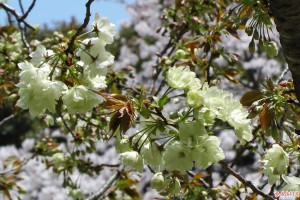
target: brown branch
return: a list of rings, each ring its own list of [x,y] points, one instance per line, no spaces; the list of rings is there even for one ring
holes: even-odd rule
[[[214,54],[212,53],[211,52],[210,58],[208,64],[206,68],[206,79],[208,84],[210,84],[211,80],[210,70],[212,62],[214,58]]]
[[[109,190],[112,185],[121,177],[121,174],[124,169],[124,166],[122,165],[120,165],[116,173],[111,176],[110,178],[99,191],[87,198],[86,200],[93,200],[104,199],[104,196],[107,191],[108,190]]]
[[[4,3],[0,2],[0,7],[4,9],[6,11],[12,14],[13,16],[14,14],[14,16],[18,22],[18,23],[22,23],[20,22],[24,23],[25,26],[30,28],[30,29],[34,30],[34,27],[31,25],[22,17],[14,10],[16,9],[14,9],[8,5]]]
[[[253,144],[257,137],[256,132],[257,131],[261,128],[260,127],[256,128],[256,130],[254,130],[254,136],[252,140],[247,142],[237,150],[237,153],[235,157],[232,161],[230,167],[233,168],[239,161],[242,157],[245,151],[246,151],[247,149],[248,151],[251,146],[251,144]],[[221,183],[225,182],[229,175],[229,173],[225,174],[219,184],[223,184]]]
[[[87,0],[89,1],[85,4],[86,8],[86,13],[85,18],[83,23],[78,29],[74,35],[72,37],[69,43],[68,42],[68,46],[66,50],[65,49],[65,53],[66,55],[70,54],[71,50],[74,45],[76,39],[87,26],[90,20],[91,12],[90,8],[92,3],[95,1],[93,0]]]
[[[16,115],[12,114],[10,115],[7,117],[6,117],[0,121],[0,127],[6,123],[16,117],[14,116]]]
[[[274,200],[274,198],[267,194],[266,194],[260,190],[255,186],[254,186],[252,182],[245,179],[238,173],[236,172],[225,163],[224,161],[220,161],[219,163],[228,173],[232,175],[242,183],[246,186],[252,189],[253,192],[260,195],[266,199],[270,200]]]
[[[30,54],[32,51],[29,44],[28,44],[25,34],[25,27],[22,27],[20,23],[18,23],[18,26],[20,30],[21,35],[21,39],[25,47],[28,51]]]

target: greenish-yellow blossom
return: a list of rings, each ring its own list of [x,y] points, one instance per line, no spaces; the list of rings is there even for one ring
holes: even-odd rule
[[[207,108],[203,107],[199,109],[195,109],[194,112],[194,117],[198,123],[200,123],[206,126],[208,126],[213,125],[215,121],[216,115]]]
[[[204,102],[203,95],[202,96],[199,90],[189,90],[187,93],[186,101],[187,105],[193,108],[198,108],[202,106]]]
[[[78,112],[80,113],[84,113],[90,111],[96,106],[100,104],[104,101],[104,98],[98,94],[92,91],[87,89],[86,87],[82,85],[78,85],[71,88],[67,90],[63,96],[63,102],[67,109],[70,114],[74,114]]]
[[[220,140],[218,137],[214,136],[207,136],[203,138],[199,144],[200,145],[195,146],[192,151],[192,158],[195,162],[197,166],[203,169],[205,169],[214,163],[216,163],[224,159],[225,157],[223,150],[220,147]]]
[[[207,134],[206,130],[203,124],[199,123],[194,121],[195,122],[185,123],[183,122],[179,123],[179,138],[182,143],[189,147],[193,147],[199,144],[200,141],[204,139],[202,138],[207,136]]]
[[[109,21],[108,18],[104,17],[99,17],[101,16],[97,13],[96,13],[94,21],[92,24],[92,28],[93,32],[95,32],[99,39],[102,45],[111,44],[112,44],[114,40],[114,36],[116,35],[116,26]]]
[[[274,184],[277,180],[279,180],[281,175],[285,174],[287,172],[287,168],[289,164],[289,156],[280,145],[276,144],[274,144],[267,152],[263,161],[262,161],[264,164],[263,168],[263,172],[268,176],[268,180],[270,184]]]
[[[194,72],[190,71],[189,67],[179,66],[181,67],[172,67],[168,70],[166,78],[166,80],[169,86],[175,89],[178,89],[187,90],[193,82],[196,75]]]
[[[52,157],[52,163],[57,166],[61,165],[65,160],[65,156],[61,153],[55,153]]]
[[[150,143],[151,142],[144,144],[142,148],[141,149],[141,154],[143,157],[146,163],[150,164],[153,169],[163,168],[164,164],[164,161],[162,157],[163,153],[159,148],[158,146],[159,145],[154,142]]]
[[[167,170],[171,171],[176,170],[183,173],[184,172],[187,170],[191,170],[193,165],[192,160],[193,162],[191,155],[192,152],[190,148],[189,148],[185,145],[183,143],[179,142],[176,141],[166,147],[166,150],[163,155],[164,164],[164,168]]]

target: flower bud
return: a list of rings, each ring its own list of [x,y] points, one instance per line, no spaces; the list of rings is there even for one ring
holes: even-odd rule
[[[151,179],[150,184],[152,188],[157,190],[159,191],[163,189],[164,189],[165,181],[164,177],[162,173],[163,172],[159,172],[155,174],[154,175]]]
[[[278,54],[278,50],[279,52],[278,48],[277,43],[273,41],[269,42],[264,44],[265,52],[266,52],[268,56],[272,58],[277,56]]]
[[[65,159],[63,154],[61,153],[56,153],[52,156],[53,160],[52,161],[54,165],[58,166],[62,164],[64,162],[64,158]]]
[[[123,164],[128,165],[134,167],[137,171],[142,172],[143,168],[143,159],[139,153],[135,151],[126,151],[128,152],[121,153],[120,156],[121,161]]]

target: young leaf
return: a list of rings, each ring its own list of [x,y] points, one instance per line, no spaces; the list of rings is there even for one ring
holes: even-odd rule
[[[263,96],[263,94],[258,90],[254,90],[247,92],[241,97],[240,102],[243,106],[251,106],[253,102],[254,102],[262,98]]]

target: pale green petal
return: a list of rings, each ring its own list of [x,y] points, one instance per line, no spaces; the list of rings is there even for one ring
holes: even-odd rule
[[[100,76],[98,75],[94,77],[93,78],[87,75],[86,74],[83,78],[83,83],[84,85],[90,87],[88,88],[93,89],[95,90],[105,88],[107,87],[106,82],[106,77],[104,76]]]
[[[98,63],[97,65],[106,61],[110,59],[113,57],[110,53],[106,51],[104,46],[99,39],[100,38],[90,38],[82,41],[81,48],[78,52],[77,52],[80,58],[84,63],[85,65],[89,65],[93,63]]]
[[[224,159],[225,157],[223,150],[219,147],[220,143],[220,141],[218,137],[214,136],[208,136],[202,140],[201,143],[192,150],[192,157],[198,167],[205,169],[211,165],[211,164],[219,162],[219,161]]]
[[[163,168],[164,164],[164,161],[162,155],[162,151],[160,151],[156,143],[152,143],[148,142],[150,143],[146,143],[141,150],[141,154],[146,162],[151,165],[152,168],[154,169],[158,169],[159,167]]]
[[[45,59],[50,57],[55,54],[54,53],[52,50],[46,50],[46,48],[42,45],[37,45],[36,51],[31,53],[30,55],[31,59],[30,63],[31,62],[34,65],[38,67],[41,64],[47,60]]]
[[[244,126],[246,127],[237,128],[239,129],[235,130],[235,133],[237,137],[241,142],[241,143],[245,143],[246,141],[250,141],[253,137],[252,133],[249,126]]]
[[[193,108],[198,108],[203,105],[204,101],[203,96],[199,90],[192,90],[188,91],[186,99],[187,105]]]
[[[117,153],[121,153],[126,152],[131,150],[130,143],[128,138],[123,138],[121,139],[117,138],[114,143],[114,145],[116,149]]]
[[[187,90],[189,87],[193,82],[196,75],[194,72],[190,71],[189,67],[185,67],[181,66],[182,67],[173,67],[169,69],[167,73],[166,80],[169,86],[175,89],[180,89]]]
[[[163,189],[164,189],[165,184],[165,180],[163,175],[162,172],[157,172],[159,173],[154,174],[152,178],[151,179],[150,184],[151,188],[155,189],[159,191]]]
[[[288,184],[286,185],[282,188],[282,191],[300,191],[300,179],[299,177],[291,176],[293,177],[286,176],[282,176],[283,180]]]
[[[127,152],[121,153],[120,156],[121,161],[123,164],[131,166],[135,168],[138,172],[142,172],[143,171],[143,167],[144,163],[143,159],[139,153],[135,151],[129,151]]]
[[[104,17],[99,17],[101,16],[97,13],[96,12],[94,23],[93,21],[92,28],[93,30],[97,35],[102,44],[104,45],[113,43],[114,39],[114,37],[116,34],[116,27],[114,24],[110,23],[108,19]]]
[[[296,184],[300,186],[300,178],[299,177],[291,176],[293,177],[288,176],[284,176],[286,175],[282,176],[283,180],[288,184]]]
[[[189,147],[192,147],[199,144],[199,143],[203,138],[203,137],[207,136],[207,133],[205,128],[203,124],[197,122],[193,122],[187,123],[182,122],[180,123],[179,124],[179,137],[180,141]]]
[[[176,170],[180,172],[184,172],[187,170],[191,170],[193,165],[192,160],[193,162],[191,155],[191,149],[186,146],[185,145],[178,142],[174,142],[176,143],[171,144],[166,147],[166,150],[163,155],[163,159],[165,164],[165,169],[171,171]]]
[[[207,108],[204,107],[200,109],[195,109],[194,112],[194,116],[198,123],[200,123],[206,126],[208,126],[213,125],[215,121],[216,115]]]
[[[68,90],[63,97],[63,102],[67,109],[70,114],[74,114],[78,112],[80,113],[84,113],[92,110],[93,107],[97,106],[103,102],[104,98],[101,96],[92,91],[87,89],[85,86],[79,85],[80,86],[75,86]]]

